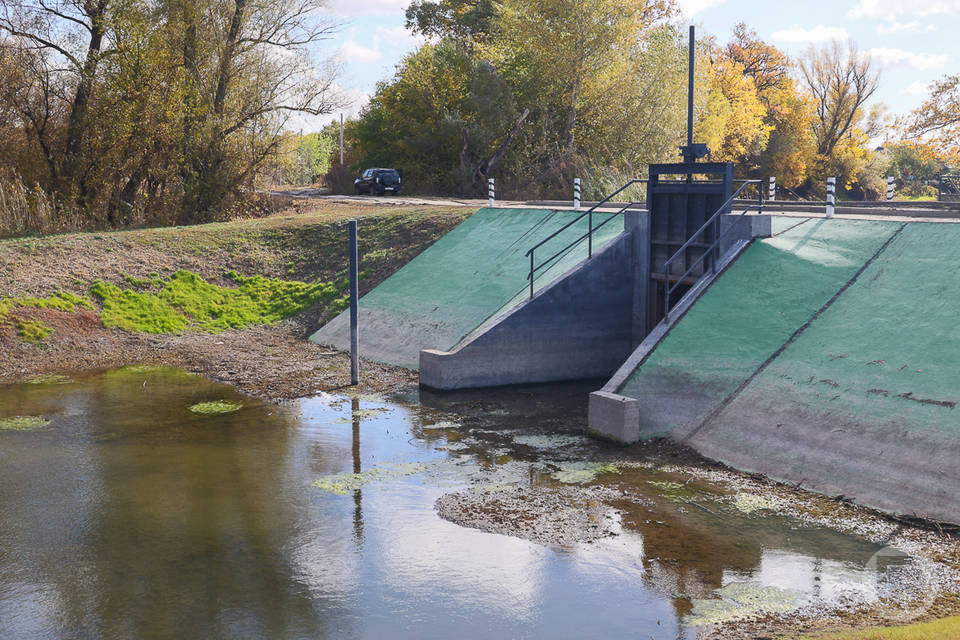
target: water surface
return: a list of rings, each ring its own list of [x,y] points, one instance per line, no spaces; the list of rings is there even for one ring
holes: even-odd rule
[[[432,504],[445,493],[488,483],[551,485],[550,471],[563,461],[605,460],[622,454],[614,447],[574,437],[544,450],[544,434],[583,423],[585,389],[565,386],[418,398],[416,393],[393,399],[322,396],[276,406],[241,396],[232,389],[174,369],[133,367],[63,380],[0,387],[0,416],[45,416],[51,424],[33,431],[0,431],[0,638],[294,638],[621,637],[686,638],[695,633],[685,622],[696,599],[718,599],[715,590],[732,583],[774,587],[803,602],[854,593],[872,597],[885,577],[871,559],[879,548],[861,540],[766,513],[742,513],[701,485],[679,485],[683,479],[644,469],[627,469],[603,482],[644,491],[648,501],[617,503],[618,535],[590,544],[551,546],[463,527],[439,518]],[[314,487],[316,480],[375,469],[395,470],[341,494]],[[243,403],[237,412],[211,416],[193,414],[189,406],[218,399]]]

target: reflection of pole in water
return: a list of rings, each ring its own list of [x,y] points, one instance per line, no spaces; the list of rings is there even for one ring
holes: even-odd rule
[[[353,398],[351,402],[352,416],[352,446],[353,472],[356,474],[362,473],[360,453],[360,418],[357,416],[360,409],[359,403],[359,399]],[[362,490],[358,488],[354,492],[354,500],[355,504],[354,517],[354,535],[357,542],[362,544],[363,538],[362,499]]]
[[[823,564],[822,558],[818,557],[814,560],[813,575],[813,579],[812,592],[815,599],[821,598],[822,594],[822,586]]]

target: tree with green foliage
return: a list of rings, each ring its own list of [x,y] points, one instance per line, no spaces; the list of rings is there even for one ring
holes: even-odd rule
[[[939,148],[940,153],[950,158],[954,162],[960,165],[960,74],[946,76],[931,85],[929,97],[904,120],[905,135],[909,140],[927,139]]]
[[[326,114],[339,105],[332,83],[337,71],[334,65],[312,63],[311,49],[332,30],[319,13],[323,0],[159,0],[28,0],[0,5],[0,34],[4,39],[0,70],[6,81],[0,89],[0,125],[7,134],[0,142],[0,178],[39,186],[55,204],[55,214],[95,225],[121,226],[140,220],[186,223],[213,219],[252,186],[258,168],[276,151],[284,136],[283,127],[293,113]]]

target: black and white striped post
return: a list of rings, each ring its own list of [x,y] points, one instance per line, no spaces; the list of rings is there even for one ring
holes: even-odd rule
[[[887,201],[893,201],[895,194],[895,178],[890,175],[887,179],[887,188],[886,197]]]
[[[488,206],[491,208],[495,206],[495,182],[493,177],[488,180]]]
[[[581,207],[581,178],[574,178],[574,209],[579,211]]]
[[[769,176],[768,201],[775,201],[776,195],[776,176]]]
[[[827,177],[826,210],[826,218],[833,218],[835,214],[836,179],[835,177]]]

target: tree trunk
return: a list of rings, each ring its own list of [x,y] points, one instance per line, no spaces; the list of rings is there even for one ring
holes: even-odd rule
[[[518,120],[509,133],[507,137],[499,147],[490,160],[480,165],[475,172],[474,177],[477,180],[481,180],[485,177],[492,175],[495,172],[503,158],[506,154],[519,131],[523,123],[530,113],[530,109],[525,109],[523,113]]]
[[[84,163],[82,144],[86,127],[93,87],[103,40],[107,0],[102,0],[89,12],[90,28],[90,38],[86,55],[71,108],[66,132],[63,157],[59,173],[65,187],[71,189],[80,168]]]

